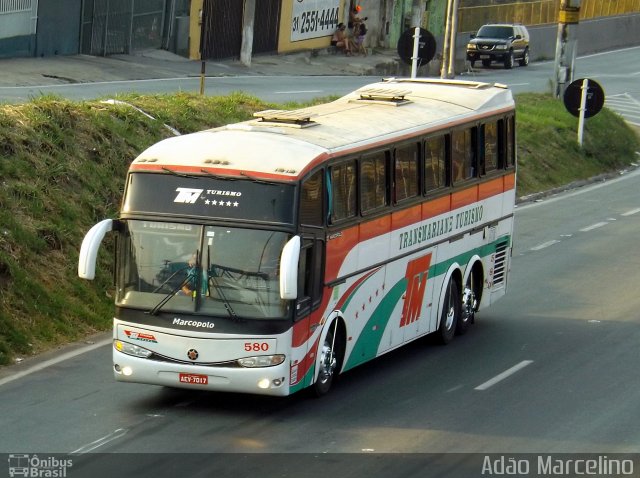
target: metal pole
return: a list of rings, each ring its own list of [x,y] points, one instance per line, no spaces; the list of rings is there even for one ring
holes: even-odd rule
[[[413,38],[414,38],[413,47],[412,57],[412,61],[411,78],[416,78],[418,65],[418,55],[420,35],[420,27],[415,27]]]
[[[205,35],[206,27],[205,28],[206,20],[205,10],[206,8],[206,0],[203,3],[201,13],[201,21],[200,44],[200,56],[201,60],[200,83],[200,95],[204,95],[205,87],[205,78],[206,64],[204,56]]]
[[[581,98],[579,110],[578,136],[578,142],[581,148],[583,144],[583,135],[585,115],[587,95],[588,91],[588,82],[589,80],[585,78],[583,81],[581,89]]]

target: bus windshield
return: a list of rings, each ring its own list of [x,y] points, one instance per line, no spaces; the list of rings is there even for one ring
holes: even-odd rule
[[[116,305],[147,310],[151,314],[168,311],[213,316],[228,316],[232,318],[280,319],[289,316],[290,303],[279,298],[279,262],[282,249],[289,237],[285,232],[242,228],[137,220],[127,220],[124,224],[118,246]]]

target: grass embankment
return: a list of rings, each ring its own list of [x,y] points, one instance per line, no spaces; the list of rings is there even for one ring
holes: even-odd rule
[[[248,119],[254,111],[275,107],[248,96],[239,95],[203,98],[182,94],[169,96],[130,96],[120,98],[154,115],[160,121],[153,121],[128,106],[105,105],[98,101],[77,103],[51,98],[42,98],[21,106],[0,106],[0,364],[9,364],[17,356],[31,355],[110,327],[113,310],[111,244],[108,236],[99,256],[96,280],[91,282],[77,278],[78,250],[84,234],[96,221],[116,215],[123,189],[125,173],[132,158],[148,146],[170,135],[163,122],[185,133]],[[540,95],[523,95],[518,98],[519,169],[518,197],[625,167],[636,159],[635,152],[640,146],[638,138],[619,117],[606,110],[587,121],[584,150],[576,145],[576,119],[565,112],[561,103]]]

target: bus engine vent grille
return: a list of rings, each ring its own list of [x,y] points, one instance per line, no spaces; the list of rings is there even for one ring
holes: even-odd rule
[[[504,283],[505,278],[506,274],[506,263],[509,240],[504,240],[496,244],[493,281],[494,285],[498,285]]]
[[[305,128],[319,124],[311,120],[311,119],[315,114],[300,110],[277,110],[273,109],[256,112],[252,115],[259,119],[253,124],[258,124],[283,126],[287,126],[297,128]]]

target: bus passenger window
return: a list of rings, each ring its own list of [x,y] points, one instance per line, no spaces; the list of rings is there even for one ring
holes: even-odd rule
[[[335,165],[331,168],[329,197],[331,198],[331,221],[334,222],[356,216],[357,204],[356,172],[355,161],[350,161]]]
[[[394,181],[395,201],[398,202],[408,198],[415,197],[418,192],[418,144],[413,143],[411,144],[399,147],[395,151],[395,162]]]
[[[308,225],[319,226],[323,226],[323,199],[322,195],[323,187],[323,172],[322,170],[315,173],[303,183],[302,188],[300,202],[300,223]]]
[[[476,128],[462,130],[452,131],[452,149],[453,181],[454,183],[467,180],[475,176],[475,167],[474,163],[475,153],[475,147],[472,136],[472,132]]]
[[[498,141],[498,122],[491,122],[484,125],[484,174],[495,170],[499,168]]]
[[[506,167],[510,167],[515,165],[515,118],[512,116],[507,118],[505,122],[506,124]]]
[[[388,204],[386,183],[387,173],[387,156],[386,152],[381,152],[363,159],[362,159],[360,168],[361,186],[361,204],[362,212],[365,213],[384,206]]]
[[[446,186],[446,157],[445,136],[439,136],[425,140],[424,147],[424,161],[425,187],[427,192]]]

